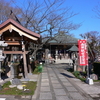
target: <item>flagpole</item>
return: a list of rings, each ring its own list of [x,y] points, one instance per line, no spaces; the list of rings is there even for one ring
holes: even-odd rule
[[[86,83],[88,83],[90,85],[94,84],[93,81],[94,80],[90,78],[89,68],[90,66],[89,67],[89,62],[88,51],[89,50],[90,50],[89,43],[88,45],[88,40],[86,39],[87,44],[86,42],[87,46],[87,72]],[[92,53],[91,50],[90,52]],[[92,54],[92,56],[93,56],[93,55]],[[88,49],[88,48],[89,48],[89,49]]]
[[[89,71],[88,60],[89,56],[88,58],[88,40],[86,38],[86,42],[87,48],[86,46],[87,52],[87,66],[86,64],[87,70],[87,78],[91,77],[89,75]]]

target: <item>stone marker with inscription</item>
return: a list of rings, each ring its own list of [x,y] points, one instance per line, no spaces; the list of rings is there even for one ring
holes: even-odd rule
[[[16,79],[13,79],[10,81],[12,85],[21,85],[23,83],[19,80],[21,79],[14,78]]]

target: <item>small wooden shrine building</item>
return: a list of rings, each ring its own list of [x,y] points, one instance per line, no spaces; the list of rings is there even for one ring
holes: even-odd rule
[[[28,55],[26,54],[28,54],[29,50],[28,52],[29,42],[34,42],[32,43],[36,44],[38,43],[40,39],[40,35],[29,30],[24,27],[19,23],[12,19],[9,19],[7,20],[1,24],[0,25],[0,41],[6,41],[4,42],[8,44],[8,46],[4,48],[3,53],[6,57],[5,61],[7,62],[11,62],[14,58],[15,56],[15,58],[21,56],[22,56],[23,60],[24,69],[25,77],[27,77],[27,75],[28,71],[27,73],[28,64],[27,59],[29,59]],[[27,58],[26,56],[27,55]]]

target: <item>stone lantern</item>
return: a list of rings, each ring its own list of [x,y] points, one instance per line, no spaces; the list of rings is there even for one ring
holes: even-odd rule
[[[1,66],[1,62],[6,58],[1,54],[3,54],[2,51],[3,53],[3,48],[9,45],[6,43],[5,42],[5,41],[0,41],[0,82],[4,81],[1,79],[1,71],[2,73]]]

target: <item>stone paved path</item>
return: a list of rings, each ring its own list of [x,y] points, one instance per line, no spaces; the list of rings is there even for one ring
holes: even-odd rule
[[[68,68],[71,66],[67,66],[66,64],[57,64],[53,65],[47,65],[43,68],[43,72],[38,76],[40,77],[34,76],[35,77],[31,76],[30,75],[30,79],[32,78],[33,81],[39,80],[37,88],[34,95],[32,96],[14,96],[0,95],[0,100],[100,100],[100,95],[99,97],[100,89],[100,84],[89,85],[83,82],[82,82],[78,79],[74,77],[71,73],[66,70],[66,68]],[[93,97],[98,97],[96,98]],[[93,98],[95,99],[92,99]]]
[[[90,96],[86,94],[73,83],[73,81],[71,81],[71,78],[74,78],[70,76],[67,71],[61,68],[60,69],[60,65],[46,65],[48,66],[44,67],[41,77],[40,83],[39,96],[38,94],[37,100],[93,100]]]

